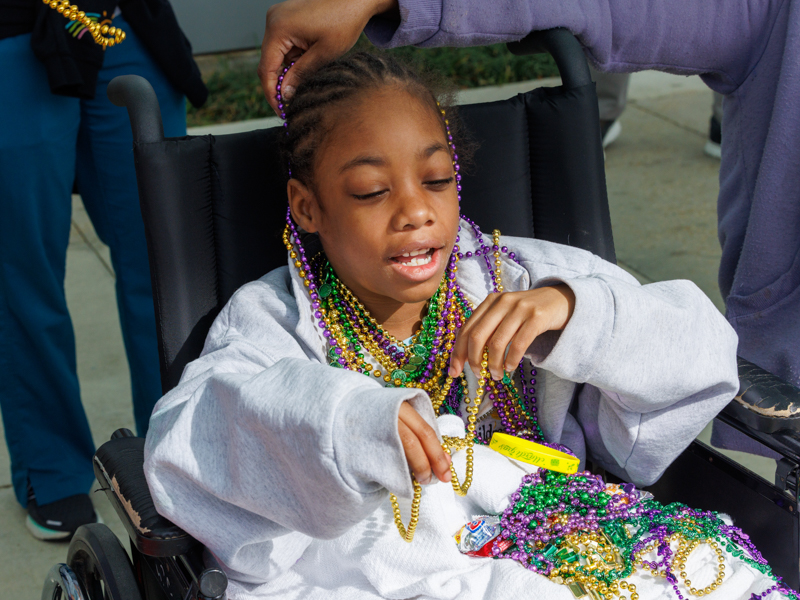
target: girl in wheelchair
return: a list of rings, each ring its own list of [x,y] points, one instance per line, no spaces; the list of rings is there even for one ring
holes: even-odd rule
[[[640,486],[652,483],[737,391],[736,336],[724,318],[692,282],[676,281],[641,285],[623,270],[585,251],[548,242],[486,234],[459,213],[460,167],[468,152],[453,109],[440,104],[421,74],[386,57],[359,53],[338,60],[307,76],[284,111],[283,157],[290,170],[286,239],[289,264],[239,289],[216,319],[200,358],[187,366],[180,384],[157,404],[147,437],[145,471],[158,511],[202,542],[228,570],[230,598],[508,598],[519,597],[648,600],[709,595],[721,599],[790,596],[749,541],[725,516],[677,505],[663,506],[632,484],[605,484],[599,476],[580,470],[588,454],[599,468]]]

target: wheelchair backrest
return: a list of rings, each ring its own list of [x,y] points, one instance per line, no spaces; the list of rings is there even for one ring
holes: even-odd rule
[[[109,94],[115,102],[127,104],[134,124],[134,151],[141,204],[146,230],[157,320],[163,391],[176,386],[185,365],[199,355],[213,320],[237,288],[286,263],[287,255],[281,240],[286,208],[286,181],[279,161],[277,145],[278,128],[229,135],[158,139],[136,125],[143,109],[130,90],[115,93],[128,96],[122,100]],[[596,93],[578,43],[567,33],[586,75],[563,77],[565,86],[539,89],[502,101],[464,106],[460,111],[467,129],[479,144],[472,170],[463,175],[462,212],[476,221],[486,233],[496,228],[506,235],[534,237],[587,249],[611,261],[615,260],[607,200]],[[160,126],[151,118],[151,133]]]

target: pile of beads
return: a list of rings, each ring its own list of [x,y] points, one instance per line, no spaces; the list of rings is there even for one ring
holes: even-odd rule
[[[95,43],[105,48],[121,43],[127,36],[123,30],[106,24],[101,24],[79,9],[77,5],[71,5],[69,0],[43,0],[44,4],[48,5],[55,10],[71,21],[77,22],[84,26],[90,33]]]
[[[684,594],[703,596],[717,589],[725,577],[724,549],[768,576],[772,576],[770,567],[746,535],[740,529],[726,523],[717,513],[692,509],[678,502],[665,506],[654,500],[651,494],[637,489],[631,483],[621,486],[604,484],[601,478],[588,472],[566,475],[543,470],[525,477],[520,487],[511,497],[511,504],[501,516],[502,533],[493,541],[492,554],[495,558],[508,558],[518,561],[527,568],[548,577],[556,583],[568,585],[576,597],[588,596],[593,600],[611,596],[626,600],[625,592],[629,593],[630,600],[640,600],[635,585],[625,581],[638,567],[667,580],[680,600],[684,600]],[[688,579],[686,563],[693,551],[706,543],[716,555],[717,573],[714,580],[701,585]],[[777,590],[796,600],[798,596],[775,577],[776,584],[767,591]]]

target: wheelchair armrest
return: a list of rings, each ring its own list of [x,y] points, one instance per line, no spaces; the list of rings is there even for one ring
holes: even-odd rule
[[[101,446],[94,455],[94,471],[98,480],[122,521],[135,547],[145,555],[159,557],[184,555],[199,543],[187,533],[159,514],[156,510],[145,478],[143,468],[145,439],[136,437],[126,430],[118,430],[112,439]]]
[[[717,415],[717,419],[739,431],[796,464],[800,464],[800,389],[782,380],[761,368],[739,357],[738,361],[740,384],[740,390],[736,397]]]
[[[728,415],[735,418],[754,430],[764,433],[773,433],[783,430],[800,432],[800,389],[738,356],[740,391],[723,411]]]

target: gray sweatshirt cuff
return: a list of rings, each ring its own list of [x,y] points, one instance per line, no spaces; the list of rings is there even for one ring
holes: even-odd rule
[[[413,497],[413,487],[409,468],[398,430],[398,418],[400,407],[404,401],[408,402],[439,435],[431,402],[427,394],[418,390],[399,388],[377,391],[367,390],[351,395],[337,407],[333,423],[334,433],[332,437],[334,454],[340,477],[349,487],[362,494],[374,493],[379,488],[384,488],[400,497],[409,498]]]

